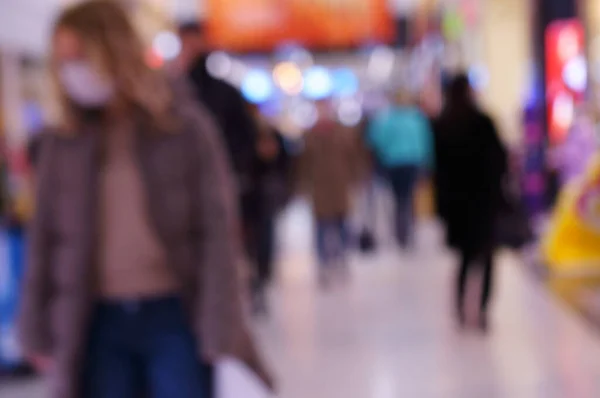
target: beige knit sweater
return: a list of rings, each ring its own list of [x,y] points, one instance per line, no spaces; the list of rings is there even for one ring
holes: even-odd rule
[[[134,157],[134,135],[132,129],[124,128],[112,129],[106,137],[103,167],[100,180],[101,188],[100,208],[101,213],[100,258],[98,273],[99,293],[102,299],[139,299],[165,296],[177,292],[178,284],[175,276],[169,266],[165,250],[152,227],[147,212],[147,202],[140,171]]]

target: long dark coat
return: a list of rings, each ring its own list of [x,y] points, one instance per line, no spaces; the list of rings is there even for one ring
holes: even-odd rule
[[[446,114],[433,122],[436,145],[435,179],[437,206],[439,213],[447,228],[448,243],[453,247],[463,250],[473,250],[477,251],[494,244],[495,223],[502,200],[502,180],[507,168],[507,155],[492,121],[488,116],[474,108],[464,110],[462,114]]]

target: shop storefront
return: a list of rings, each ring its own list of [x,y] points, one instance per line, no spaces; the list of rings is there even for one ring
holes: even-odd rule
[[[554,292],[566,302],[596,324],[600,326],[600,313],[598,305],[600,296],[600,253],[597,248],[600,241],[600,215],[599,211],[600,193],[598,186],[600,173],[598,127],[600,111],[600,2],[594,0],[572,1],[546,1],[545,8],[540,10],[543,23],[538,31],[538,37],[544,37],[544,58],[546,62],[544,92],[546,100],[545,121],[547,144],[546,153],[559,178],[556,190],[558,197],[543,246],[544,261],[549,271],[548,283]]]

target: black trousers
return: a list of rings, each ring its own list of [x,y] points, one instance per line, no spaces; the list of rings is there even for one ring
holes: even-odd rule
[[[494,254],[492,249],[475,250],[465,249],[461,249],[461,262],[457,274],[456,295],[456,303],[459,316],[464,316],[464,311],[466,287],[469,277],[476,271],[481,271],[482,281],[481,300],[479,304],[481,313],[485,314],[488,309],[493,290],[494,274]]]
[[[271,281],[273,273],[273,266],[275,243],[275,213],[265,211],[261,216],[256,224],[254,246],[254,256],[256,268],[255,276],[253,285],[254,289],[259,291],[265,288]]]

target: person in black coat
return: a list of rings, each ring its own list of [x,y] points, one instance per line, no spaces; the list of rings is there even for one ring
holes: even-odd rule
[[[447,229],[448,244],[460,252],[461,262],[457,275],[456,298],[457,317],[461,325],[465,325],[465,294],[467,281],[472,272],[479,269],[483,277],[478,327],[487,331],[488,323],[487,317],[493,282],[495,238],[495,225],[503,198],[502,189],[503,177],[507,168],[507,155],[491,118],[479,109],[475,102],[467,76],[459,75],[453,79],[447,90],[445,107],[439,117],[433,121],[436,149],[436,165],[434,179],[436,186],[438,211]]]
[[[182,43],[182,51],[180,57],[180,69],[186,74],[194,89],[198,100],[205,105],[212,114],[222,133],[230,158],[237,182],[242,216],[245,224],[256,217],[257,209],[256,184],[257,173],[255,169],[257,155],[256,151],[257,127],[248,106],[240,91],[226,81],[214,77],[209,73],[208,66],[209,52],[202,26],[195,22],[180,25],[179,32]]]

